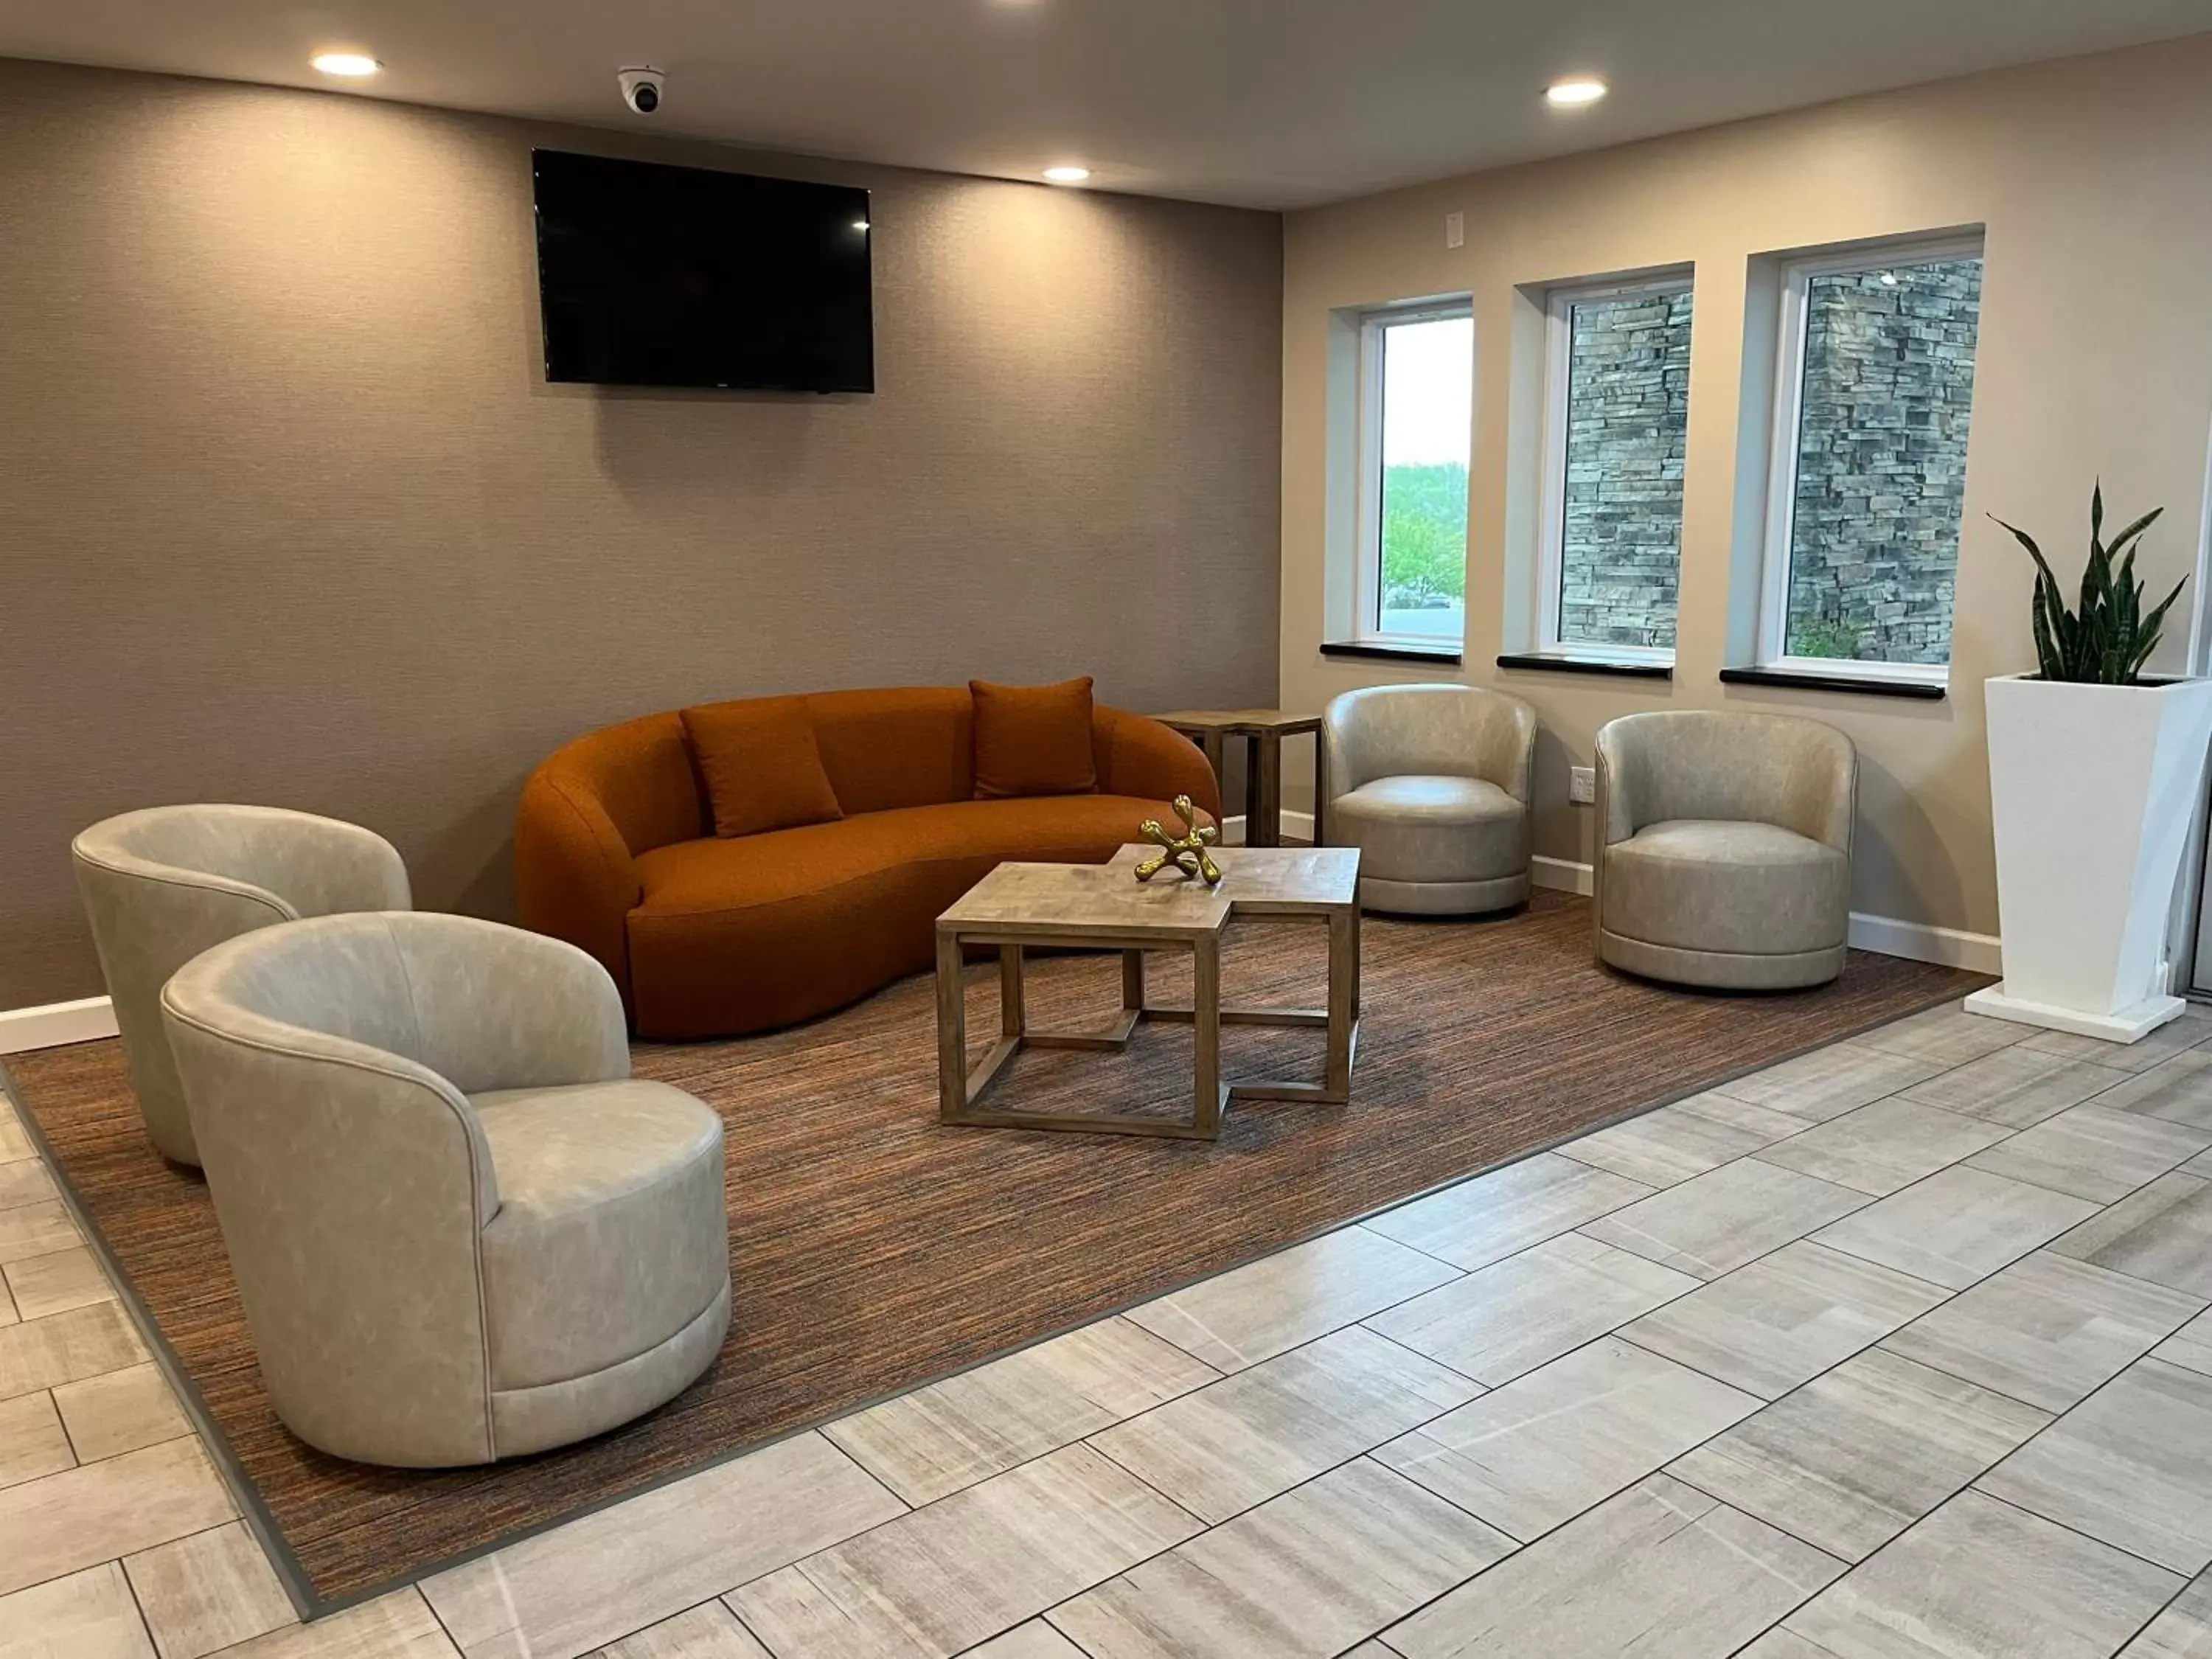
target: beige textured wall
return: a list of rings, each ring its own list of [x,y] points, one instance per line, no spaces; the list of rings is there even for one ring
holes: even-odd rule
[[[1566,802],[1567,767],[1587,763],[1596,727],[1618,714],[1652,707],[1732,707],[1802,711],[1844,728],[1860,746],[1863,775],[1855,909],[1987,934],[1997,923],[1983,732],[1983,679],[2034,667],[2027,617],[2032,567],[1984,511],[2032,527],[2078,572],[2092,478],[2100,472],[2115,507],[2167,507],[2146,556],[2150,577],[2167,584],[2192,567],[2201,538],[2212,404],[2212,36],[1981,76],[1547,163],[1480,174],[1291,216],[1285,228],[1283,695],[1289,706],[1316,706],[1350,686],[1428,676],[1419,666],[1323,660],[1325,358],[1331,308],[1471,290],[1478,329],[1466,680],[1504,685],[1535,705],[1547,733],[1539,757],[1539,853],[1576,861],[1590,857],[1589,811]],[[1974,224],[1986,225],[1985,280],[1949,700],[1934,704],[1721,686],[1729,599],[1747,259],[1763,252]],[[1529,410],[1539,336],[1520,286],[1693,262],[1696,277],[1678,665],[1673,685],[1497,671],[1509,595],[1508,434]],[[2182,666],[2189,620],[2180,612],[2161,665]],[[1465,249],[1443,248],[1443,215],[1466,212]]]
[[[67,872],[67,838],[97,817],[148,803],[204,798],[281,803],[365,822],[400,846],[425,905],[504,913],[513,803],[529,767],[567,737],[615,719],[707,698],[799,689],[1096,674],[1102,697],[1137,707],[1271,702],[1276,691],[1281,225],[1276,216],[909,172],[776,161],[617,133],[540,128],[335,96],[0,61],[0,1009],[91,994],[99,983]],[[533,142],[857,182],[874,189],[878,393],[861,398],[609,392],[543,384],[527,156]]]

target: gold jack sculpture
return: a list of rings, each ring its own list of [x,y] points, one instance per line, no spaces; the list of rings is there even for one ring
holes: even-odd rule
[[[1170,805],[1185,826],[1183,835],[1171,838],[1158,820],[1146,820],[1139,826],[1141,838],[1163,848],[1158,854],[1138,864],[1133,872],[1138,881],[1146,882],[1170,864],[1185,875],[1202,880],[1210,886],[1219,884],[1224,873],[1206,848],[1218,840],[1218,831],[1213,825],[1198,825],[1194,801],[1187,795],[1176,797]]]

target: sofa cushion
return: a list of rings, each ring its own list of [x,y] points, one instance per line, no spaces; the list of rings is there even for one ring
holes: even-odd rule
[[[1492,782],[1462,776],[1420,775],[1376,778],[1334,799],[1328,806],[1331,842],[1360,848],[1362,878],[1417,884],[1484,881],[1526,874],[1528,864],[1528,815],[1524,804]]]
[[[732,702],[685,708],[681,718],[708,790],[716,836],[727,838],[840,819],[843,812],[825,769],[804,698],[791,696]]]
[[[1752,821],[1676,819],[1655,823],[1604,849],[1601,899],[1602,925],[1612,933],[1642,943],[1686,951],[1751,955],[1801,953],[1833,949],[1845,942],[1850,880],[1850,860],[1832,847],[1778,826]]]
[[[975,702],[975,795],[979,799],[1062,795],[1090,792],[1097,788],[1097,776],[1093,749],[1092,679],[1088,676],[1049,685],[1018,688],[972,679],[969,685]]]
[[[842,691],[811,694],[805,700],[823,760],[841,804],[848,816],[897,808],[967,800],[974,797],[974,698],[965,687]]]
[[[934,919],[1004,860],[1101,863],[1135,837],[1138,824],[1166,811],[1161,800],[1092,794],[958,803],[855,815],[839,823],[791,829],[738,842],[702,840],[660,848],[637,860],[645,897],[627,920],[640,1036],[678,1040],[764,1030],[825,1012],[933,962]]]

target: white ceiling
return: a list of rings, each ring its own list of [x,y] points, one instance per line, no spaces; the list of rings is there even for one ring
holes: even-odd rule
[[[790,151],[1025,179],[1055,161],[1087,162],[1104,188],[1279,209],[1990,68],[2212,30],[2212,0],[9,0],[0,7],[0,54],[300,86],[330,87],[305,61],[315,48],[356,46],[385,60],[386,70],[362,96],[608,125],[631,122],[615,89],[617,66],[648,61],[670,72],[668,99],[655,129]],[[1554,112],[1540,97],[1547,82],[1571,70],[1607,76],[1614,94],[1592,109]]]

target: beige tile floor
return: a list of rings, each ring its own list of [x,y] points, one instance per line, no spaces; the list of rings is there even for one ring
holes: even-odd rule
[[[0,1109],[0,1659],[2208,1659],[2212,1628],[2212,1017],[2197,1013],[2132,1051],[2040,1036],[1944,1008],[1733,1083],[559,1528],[305,1626],[14,1117]]]

